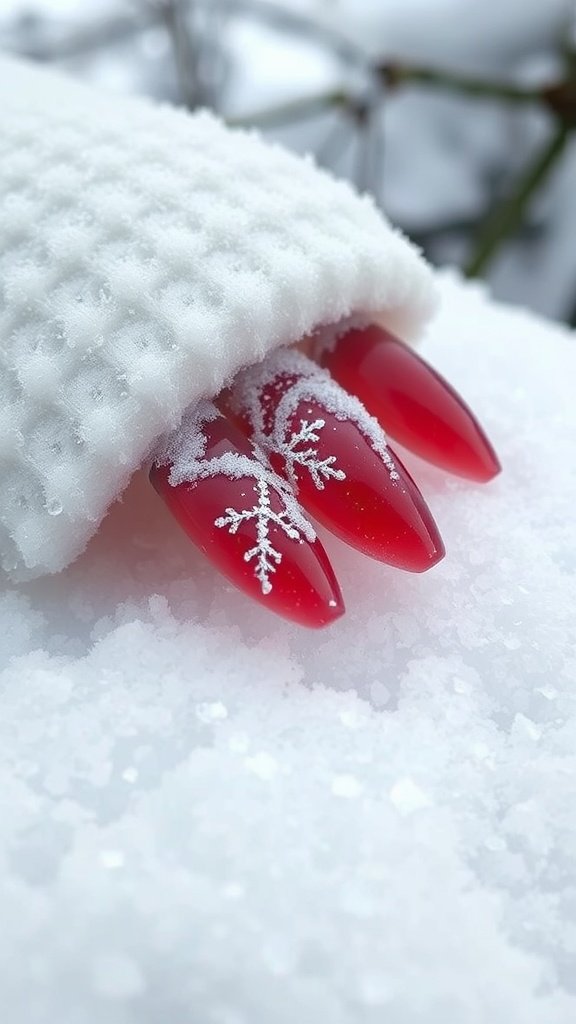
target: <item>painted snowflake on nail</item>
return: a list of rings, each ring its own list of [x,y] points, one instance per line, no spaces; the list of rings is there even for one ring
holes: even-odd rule
[[[276,570],[282,559],[282,555],[273,546],[269,537],[269,524],[272,523],[282,530],[290,539],[300,540],[300,534],[286,510],[278,513],[271,508],[269,486],[265,479],[259,479],[255,488],[258,494],[258,502],[251,508],[240,511],[230,508],[225,509],[226,515],[215,519],[215,525],[220,528],[227,527],[230,534],[235,534],[242,523],[253,520],[256,524],[256,544],[244,554],[244,561],[249,562],[255,560],[255,575],[261,585],[262,593],[265,595],[271,592],[272,588],[270,577]]]
[[[265,454],[257,445],[252,445],[252,455],[225,452],[207,459],[205,425],[222,415],[211,402],[202,402],[187,414],[178,430],[161,443],[154,457],[156,464],[170,466],[169,482],[175,487],[185,482],[192,483],[212,476],[222,476],[232,479],[252,478],[257,499],[252,507],[245,509],[225,508],[225,513],[214,520],[215,527],[228,529],[229,534],[236,534],[243,523],[255,522],[255,544],[243,554],[244,561],[254,565],[254,574],[265,596],[272,591],[272,578],[282,560],[282,555],[273,545],[269,535],[270,525],[275,526],[289,538],[300,544],[304,539],[313,544],[316,537],[312,524],[306,519],[289,483],[272,471]],[[271,494],[277,495],[283,510],[276,512],[271,506]]]
[[[291,480],[296,484],[296,465],[308,470],[317,489],[324,490],[325,482],[330,479],[343,480],[347,478],[343,470],[334,467],[336,456],[329,456],[324,459],[319,459],[317,448],[312,446],[304,449],[298,448],[302,444],[309,444],[316,445],[320,439],[320,431],[325,427],[325,420],[317,419],[311,423],[305,420],[300,420],[300,431],[292,432],[288,440],[279,440],[273,450],[284,457],[286,470]]]
[[[255,441],[267,454],[280,456],[284,462],[283,470],[295,489],[299,489],[297,467],[308,472],[317,490],[324,490],[328,481],[344,481],[347,473],[336,465],[337,457],[332,455],[320,458],[319,445],[326,421],[321,417],[312,420],[300,419],[300,429],[295,429],[294,416],[301,402],[315,403],[342,422],[351,422],[357,427],[388,469],[391,481],[399,479],[381,427],[354,396],[348,394],[320,367],[301,353],[287,349],[280,349],[261,364],[243,371],[236,380],[232,397],[233,408],[250,423]]]

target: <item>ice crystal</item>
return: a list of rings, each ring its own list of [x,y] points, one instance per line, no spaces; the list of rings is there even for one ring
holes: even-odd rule
[[[279,441],[277,449],[283,455],[287,472],[291,479],[296,483],[295,465],[299,465],[308,470],[317,489],[323,490],[325,486],[325,481],[331,478],[338,480],[346,480],[346,475],[342,469],[333,468],[337,458],[333,455],[319,460],[317,449],[313,447],[309,447],[303,450],[297,448],[300,444],[310,442],[316,445],[320,439],[320,432],[325,425],[325,420],[319,418],[311,423],[305,420],[300,420],[300,431],[292,432],[288,441]]]
[[[259,478],[255,488],[258,494],[258,501],[252,508],[239,511],[232,508],[226,508],[226,516],[218,517],[215,521],[215,525],[220,528],[228,526],[230,534],[235,534],[243,522],[255,520],[257,543],[244,554],[244,561],[249,562],[256,558],[255,575],[261,585],[262,593],[266,595],[273,590],[269,575],[275,572],[282,559],[282,555],[273,547],[269,535],[269,524],[273,523],[291,539],[300,540],[300,534],[286,510],[278,513],[271,508],[269,486],[266,480]]]

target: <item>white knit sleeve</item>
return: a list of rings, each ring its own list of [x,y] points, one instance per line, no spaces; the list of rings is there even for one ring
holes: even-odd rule
[[[208,113],[194,115],[145,101],[101,94],[56,73],[4,58],[0,63],[0,564],[9,576],[24,578],[60,570],[76,557],[161,433],[177,425],[186,407],[216,392],[242,367],[320,326],[358,315],[380,319],[405,337],[414,339],[433,306],[431,273],[412,246],[388,225],[371,201],[299,157],[262,141],[257,134],[229,130]]]

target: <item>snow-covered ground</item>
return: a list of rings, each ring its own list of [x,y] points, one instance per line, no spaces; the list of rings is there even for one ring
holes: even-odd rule
[[[348,615],[325,633],[310,634],[272,618],[223,583],[174,529],[144,478],[137,479],[82,558],[61,576],[3,590],[0,599],[0,984],[3,1020],[15,1024],[245,1024],[424,1024],[568,1024],[575,1020],[576,834],[576,527],[575,406],[576,346],[567,331],[491,303],[478,291],[444,278],[442,309],[427,337],[423,352],[458,386],[481,416],[503,459],[503,476],[486,488],[458,482],[406,456],[439,521],[449,554],[426,576],[410,576],[370,562],[334,541],[326,541],[347,600]]]

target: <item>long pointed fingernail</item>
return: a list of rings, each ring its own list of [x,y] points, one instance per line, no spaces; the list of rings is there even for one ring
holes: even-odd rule
[[[369,556],[410,571],[421,572],[436,564],[444,555],[444,547],[437,526],[420,492],[400,462],[387,446],[382,430],[357,399],[347,394],[316,363],[294,351],[280,350],[259,366],[244,371],[236,381],[230,400],[231,410],[258,444],[265,449],[274,468],[293,484],[303,507],[341,539]]]
[[[423,458],[455,474],[480,482],[487,482],[499,473],[501,468],[498,458],[484,431],[465,402],[445,380],[410,348],[381,327],[372,326],[349,331],[321,353],[320,361],[343,387],[357,395],[372,414],[376,416],[391,436]]]
[[[287,483],[273,473],[242,432],[210,403],[204,402],[186,418],[181,427],[157,454],[150,473],[151,482],[187,535],[228,579],[247,594],[283,617],[312,628],[328,625],[345,612],[339,587],[326,553],[300,509]]]

